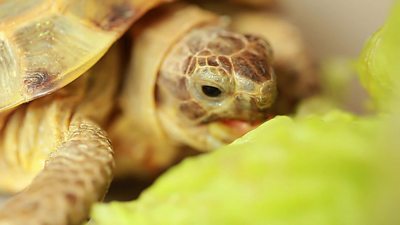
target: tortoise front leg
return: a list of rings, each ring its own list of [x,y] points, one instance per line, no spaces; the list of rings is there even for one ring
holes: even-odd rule
[[[70,125],[66,140],[60,146],[55,152],[51,153],[45,164],[44,169],[36,176],[28,187],[18,194],[10,199],[6,203],[0,210],[0,224],[17,225],[55,224],[59,225],[70,224],[81,224],[87,217],[90,207],[93,203],[102,199],[111,181],[114,164],[112,149],[110,143],[102,129],[94,123],[87,120],[77,120]]]
[[[111,181],[114,167],[114,162],[112,150],[110,143],[104,132],[100,127],[106,124],[113,106],[120,73],[120,63],[118,47],[111,49],[93,68],[84,75],[64,88],[52,94],[18,107],[11,112],[0,112],[0,192],[13,193],[22,190],[19,194],[11,198],[0,210],[0,225],[6,224],[11,225],[18,224],[25,225],[48,224],[62,225],[67,224],[80,224],[87,218],[90,207],[94,202],[102,199]]]

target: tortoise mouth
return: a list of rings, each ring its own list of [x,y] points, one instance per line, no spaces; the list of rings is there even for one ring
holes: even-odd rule
[[[209,133],[215,138],[219,139],[222,143],[228,144],[241,137],[252,130],[256,128],[263,123],[273,118],[273,116],[269,116],[268,118],[260,120],[256,120],[252,121],[240,119],[222,119],[214,121],[209,124]]]
[[[263,121],[260,120],[256,121],[249,121],[237,119],[224,119],[218,122],[223,126],[225,126],[233,130],[237,133],[241,135],[243,135],[251,130],[252,130],[259,126]]]

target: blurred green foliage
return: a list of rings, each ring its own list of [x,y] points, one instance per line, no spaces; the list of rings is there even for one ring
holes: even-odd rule
[[[363,51],[358,65],[362,83],[365,87],[375,102],[378,109],[383,110],[387,110],[395,105],[397,107],[400,92],[398,89],[400,86],[400,62],[400,9],[400,2],[396,0],[396,4],[389,18],[384,26],[371,37]]]

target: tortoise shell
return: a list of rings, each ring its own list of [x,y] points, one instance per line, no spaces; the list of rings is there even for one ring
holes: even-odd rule
[[[168,0],[108,0],[104,1],[94,0],[62,0],[58,1],[44,0],[6,0],[0,2],[0,112],[36,98],[53,92],[66,85],[81,75],[100,59],[113,43],[127,30],[129,26],[151,8]]]

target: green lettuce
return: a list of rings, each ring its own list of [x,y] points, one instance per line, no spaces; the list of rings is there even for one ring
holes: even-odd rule
[[[185,160],[162,176],[136,200],[131,202],[116,202],[96,205],[92,211],[92,224],[181,225],[261,224],[276,225],[365,225],[369,224],[390,225],[400,224],[400,217],[396,214],[400,204],[400,184],[398,176],[400,158],[399,149],[400,120],[398,116],[400,111],[400,86],[396,76],[399,72],[400,46],[400,4],[398,0],[392,14],[383,28],[369,40],[362,54],[359,64],[359,69],[362,81],[380,111],[375,115],[361,117],[350,113],[326,107],[326,111],[313,114],[311,109],[301,116],[293,117],[280,116],[272,119],[233,143],[214,152]]]
[[[359,64],[359,70],[361,77],[361,81],[373,99],[378,109],[383,110],[387,110],[398,104],[396,100],[399,100],[400,74],[400,1],[396,1],[396,4],[391,15],[384,26],[370,38],[362,53]]]

